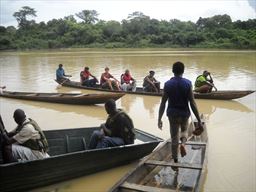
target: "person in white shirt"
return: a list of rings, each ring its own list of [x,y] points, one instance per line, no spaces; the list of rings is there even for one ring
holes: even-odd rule
[[[20,109],[15,110],[13,117],[15,121],[18,125],[14,130],[8,133],[5,129],[2,122],[0,126],[0,131],[5,144],[3,147],[3,155],[4,163],[16,162],[19,161],[34,160],[49,157],[47,153],[48,148],[48,144],[46,139],[43,133],[40,128],[34,120],[27,118],[24,111]]]

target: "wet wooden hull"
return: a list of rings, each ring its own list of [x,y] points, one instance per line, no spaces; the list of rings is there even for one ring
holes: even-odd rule
[[[196,99],[209,99],[224,100],[228,100],[240,98],[248,95],[254,92],[255,91],[248,90],[244,91],[234,90],[227,90],[225,91],[214,91],[210,93],[198,93],[194,92],[194,95]],[[83,89],[100,91],[109,92],[120,92],[118,91],[106,89],[101,88],[98,84],[94,87],[90,87],[82,86],[80,82],[71,81],[67,81],[62,84],[63,86],[76,88]],[[145,92],[142,87],[138,87],[136,91],[137,92],[127,91],[122,93],[131,94],[141,95],[156,96],[162,96],[162,88],[160,93]]]
[[[38,101],[55,103],[70,104],[85,105],[102,104],[106,102],[107,100],[112,99],[116,100],[120,98],[126,94],[124,93],[119,93],[99,94],[85,94],[65,93],[44,93],[24,92],[16,92],[4,91],[0,96],[8,98],[20,99],[27,100]]]
[[[117,166],[125,164],[148,155],[161,141],[160,139],[152,135],[146,133],[142,131],[136,130],[136,140],[135,144],[109,148],[90,150],[86,150],[86,146],[89,142],[90,136],[94,130],[99,128],[81,128],[79,129],[71,129],[63,130],[45,131],[45,134],[48,140],[50,147],[49,153],[51,157],[46,159],[6,164],[0,164],[0,179],[1,177],[0,188],[0,192],[15,191],[27,191],[31,189],[48,185],[58,182],[93,173]]]
[[[171,157],[171,140],[168,140],[163,143],[154,151],[149,155],[142,160],[135,168],[128,173],[109,190],[109,192],[129,192],[133,191],[154,192],[194,191],[198,192],[202,190],[203,183],[206,175],[207,157],[207,135],[206,130],[201,136],[197,137],[191,136],[189,140],[186,144],[187,155],[183,158],[179,157],[179,163],[174,163]]]

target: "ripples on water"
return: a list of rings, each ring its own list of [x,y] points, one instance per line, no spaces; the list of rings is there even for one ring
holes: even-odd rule
[[[161,81],[162,86],[172,75],[171,65],[176,61],[181,61],[185,63],[186,67],[184,76],[192,81],[206,69],[211,72],[217,87],[221,90],[237,90],[256,89],[255,81],[256,69],[256,55],[254,51],[249,52],[243,51],[217,51],[147,50],[123,50],[119,51],[82,49],[75,50],[74,49],[58,51],[12,52],[0,52],[0,85],[6,85],[8,90],[17,91],[60,92],[73,92],[92,93],[92,91],[66,88],[56,89],[55,76],[55,71],[59,63],[63,63],[67,74],[73,74],[72,80],[79,81],[79,73],[85,66],[89,66],[91,72],[99,78],[106,65],[110,68],[110,72],[118,79],[127,67],[137,80],[139,87],[142,83],[142,80],[149,70],[155,70],[157,79]],[[233,101],[197,100],[200,112],[206,114],[208,127],[209,141],[208,173],[205,185],[205,191],[255,191],[256,154],[255,127],[255,93],[246,97]],[[25,101],[0,98],[0,111],[6,126],[9,130],[14,128],[15,124],[12,118],[13,111],[17,108],[23,108],[30,117],[37,120],[43,129],[59,129],[63,128],[96,126],[105,121],[106,115],[103,105],[91,106],[76,106]],[[136,127],[166,139],[169,138],[168,118],[164,117],[164,131],[157,130],[157,119],[160,97],[125,95],[122,99],[117,101],[117,105],[127,111],[133,119]],[[65,183],[50,188],[49,190],[56,188],[62,191],[75,191],[87,189],[91,191],[104,191],[130,169],[132,165],[122,167],[99,173],[70,182]]]

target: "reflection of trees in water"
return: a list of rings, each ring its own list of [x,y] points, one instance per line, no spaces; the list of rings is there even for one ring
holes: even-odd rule
[[[215,113],[215,112],[218,108],[223,109],[234,111],[246,112],[249,113],[254,111],[252,110],[243,104],[239,102],[235,101],[231,101],[215,100],[197,100],[198,105],[200,113],[206,114],[205,115],[207,119],[209,119],[211,115]]]
[[[151,97],[144,97],[143,100],[143,102],[145,109],[149,111],[149,114],[151,119],[156,118],[157,118],[157,115],[159,114],[155,113],[155,106],[156,108],[159,103],[158,102],[157,103],[155,99],[151,99]],[[159,101],[158,99],[157,101]]]
[[[136,99],[136,95],[128,95],[124,96],[120,101],[121,101],[121,107],[128,113],[130,113],[131,106],[132,106]]]

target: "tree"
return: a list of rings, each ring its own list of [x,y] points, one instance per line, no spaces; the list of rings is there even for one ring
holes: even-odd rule
[[[98,14],[96,10],[84,10],[76,14],[76,16],[84,21],[84,23],[89,24],[93,24],[97,22],[98,20],[98,18],[97,18],[99,14]]]
[[[29,6],[23,6],[19,11],[14,13],[13,15],[16,19],[18,23],[19,27],[24,28],[22,27],[26,27],[31,24],[31,21],[28,21],[27,18],[29,16],[36,17],[36,10],[35,12],[34,8],[30,8]]]

